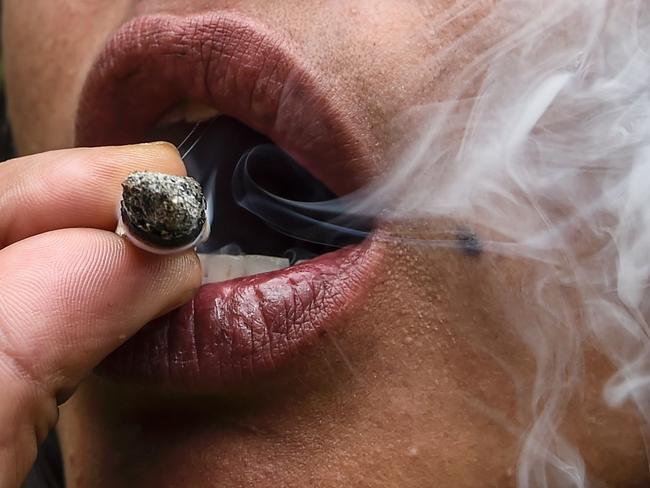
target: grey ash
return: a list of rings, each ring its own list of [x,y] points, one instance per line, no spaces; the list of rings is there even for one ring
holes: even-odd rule
[[[136,172],[129,175],[122,185],[123,193],[120,211],[124,223],[134,237],[154,246],[171,249],[188,245],[195,241],[202,233],[206,220],[206,201],[199,183],[191,177],[183,177],[151,172]]]
[[[469,229],[462,229],[457,231],[456,238],[460,248],[467,254],[471,256],[477,256],[481,254],[483,250],[483,245],[478,235],[473,231]]]

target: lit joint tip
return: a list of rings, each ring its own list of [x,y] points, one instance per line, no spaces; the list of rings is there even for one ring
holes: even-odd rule
[[[120,235],[124,236],[136,246],[146,251],[159,254],[171,254],[178,253],[194,248],[206,240],[209,235],[209,226],[206,201],[200,185],[195,179],[152,172],[133,172],[122,183],[122,198],[119,208],[119,224],[116,232]]]

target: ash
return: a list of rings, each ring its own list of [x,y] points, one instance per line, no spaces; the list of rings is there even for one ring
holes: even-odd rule
[[[122,219],[135,237],[153,245],[169,248],[190,244],[201,234],[206,220],[206,201],[199,183],[191,177],[183,177],[151,172],[134,172],[122,183],[123,193],[121,205]]]

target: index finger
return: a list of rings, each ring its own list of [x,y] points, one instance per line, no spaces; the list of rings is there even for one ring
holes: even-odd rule
[[[19,158],[0,164],[0,248],[34,235],[54,230],[80,227],[113,230],[116,225],[117,213],[116,206],[121,194],[121,182],[133,171],[155,171],[177,175],[186,175],[185,168],[178,152],[173,145],[166,143],[152,143],[118,147],[83,148],[55,151]]]

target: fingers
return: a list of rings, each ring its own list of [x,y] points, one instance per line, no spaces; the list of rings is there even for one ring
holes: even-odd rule
[[[121,183],[129,173],[138,170],[158,171],[178,175],[185,175],[185,168],[175,147],[166,143],[154,143],[128,146],[56,151],[13,160],[0,164],[0,248],[30,236],[57,229],[86,227],[112,230],[116,227],[117,207],[121,193]]]
[[[0,473],[0,486],[18,486],[33,461],[38,444],[57,420],[57,399],[62,399],[107,355],[151,319],[188,301],[201,281],[200,265],[194,254],[166,257],[144,254],[110,232],[89,229],[115,230],[122,181],[133,171],[146,170],[185,175],[185,168],[176,149],[169,143],[106,148],[65,150],[30,156],[0,164],[0,387],[3,398],[0,404]]]
[[[54,393],[80,379],[104,357],[137,331],[143,324],[163,313],[188,301],[202,282],[198,259],[193,253],[163,258],[139,251],[112,233],[87,229],[51,232],[30,238],[0,251],[0,341],[0,350],[21,362],[29,363],[30,374]]]
[[[50,232],[26,239],[0,251],[0,390],[3,396],[0,409],[0,469],[12,466],[22,473],[24,466],[18,467],[17,462],[26,459],[31,462],[37,446],[56,420],[57,398],[63,398],[106,356],[137,331],[143,324],[189,300],[201,282],[200,266],[194,253],[163,257],[143,253],[110,232],[87,229],[69,229]],[[1,455],[8,443],[13,456]]]

